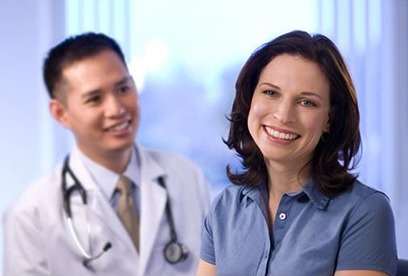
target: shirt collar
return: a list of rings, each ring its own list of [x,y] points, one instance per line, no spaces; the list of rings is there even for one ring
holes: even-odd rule
[[[302,193],[306,194],[315,206],[320,209],[325,209],[330,199],[327,195],[323,194],[312,179],[309,179],[307,183],[304,185],[302,191],[299,193]]]
[[[244,186],[241,193],[242,194],[241,201],[242,201],[244,197],[250,198],[252,200],[257,203],[257,204],[261,210],[264,216],[266,221],[268,221],[269,214],[268,213],[268,194],[266,181],[262,181],[261,183],[256,186]]]
[[[321,192],[318,188],[315,182],[311,178],[307,182],[299,192],[291,193],[286,194],[293,198],[298,198],[302,196],[302,195],[306,195],[311,201],[318,209],[325,209],[330,199],[330,198]],[[253,200],[259,203],[263,202],[267,204],[268,202],[268,193],[266,181],[264,181],[258,185],[254,186],[245,186],[241,192],[243,196],[248,196]]]
[[[78,151],[80,160],[81,160],[90,174],[96,185],[96,186],[100,188],[104,196],[109,200],[112,196],[115,190],[117,183],[119,179],[120,175],[110,170],[89,158],[79,150]],[[132,147],[132,152],[130,161],[123,175],[129,178],[136,186],[140,186],[140,173],[139,158],[137,152],[136,147]]]
[[[246,196],[250,197],[252,199],[257,202],[261,202],[263,201],[267,203],[268,201],[268,194],[266,181],[262,181],[262,182],[255,186],[244,186],[243,190],[242,188],[242,193],[243,197]]]

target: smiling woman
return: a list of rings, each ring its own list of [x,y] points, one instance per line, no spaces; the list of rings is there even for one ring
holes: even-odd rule
[[[329,84],[325,76],[317,64],[298,56],[284,54],[275,58],[263,69],[254,92],[248,117],[248,128],[252,138],[259,148],[269,166],[275,166],[271,163],[290,163],[293,167],[295,159],[299,171],[310,160],[314,150],[320,139],[322,133],[327,132],[329,127],[329,113],[330,109]]]
[[[205,222],[202,237],[201,261],[198,270],[198,275],[295,275],[299,276],[320,275],[394,275],[396,271],[396,250],[393,215],[386,195],[361,183],[350,171],[358,161],[357,154],[360,148],[359,113],[355,88],[344,61],[334,43],[322,35],[311,35],[301,31],[294,31],[283,35],[263,45],[252,54],[240,72],[236,85],[236,94],[230,117],[230,133],[225,143],[242,158],[243,172],[233,173],[227,166],[227,174],[233,185],[226,188],[215,200]]]

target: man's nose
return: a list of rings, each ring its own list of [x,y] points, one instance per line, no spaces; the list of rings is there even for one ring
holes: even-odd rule
[[[106,112],[107,116],[120,116],[124,114],[125,112],[125,108],[123,104],[119,98],[113,95],[107,98],[106,105]]]

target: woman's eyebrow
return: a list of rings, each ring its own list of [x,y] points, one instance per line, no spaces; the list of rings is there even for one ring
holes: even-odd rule
[[[261,83],[257,86],[265,85],[269,86],[275,89],[279,90],[281,89],[277,86],[271,83],[267,82],[263,82]]]
[[[318,94],[313,92],[304,91],[300,93],[302,94],[301,95],[309,96],[313,96],[318,98],[322,100],[322,97]]]

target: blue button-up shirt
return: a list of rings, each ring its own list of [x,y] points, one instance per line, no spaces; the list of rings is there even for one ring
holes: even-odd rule
[[[390,275],[395,275],[397,260],[393,214],[388,199],[384,194],[356,181],[351,188],[334,198],[329,198],[322,193],[311,179],[300,192],[284,194],[279,205],[273,227],[270,232],[268,225],[268,192],[265,184],[254,187],[228,186],[215,200],[203,226],[201,257],[204,261],[216,265],[217,275],[233,275],[318,276],[333,275],[336,270],[373,270],[382,271]]]

